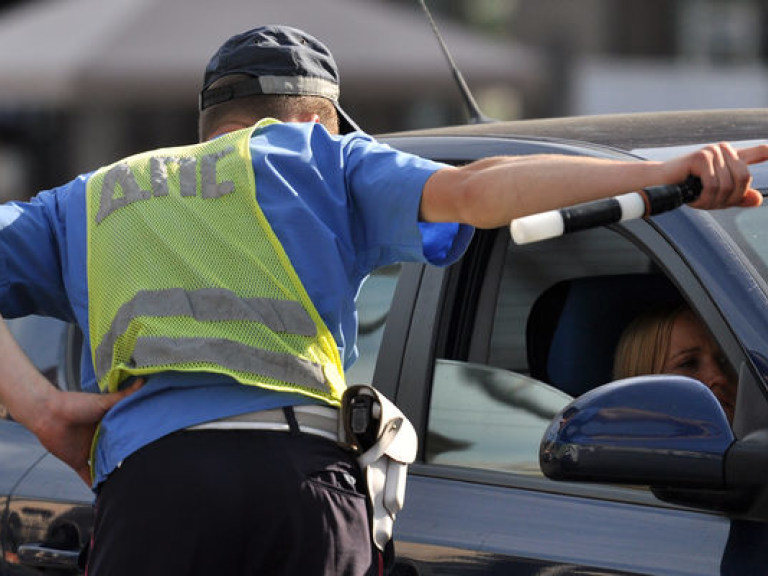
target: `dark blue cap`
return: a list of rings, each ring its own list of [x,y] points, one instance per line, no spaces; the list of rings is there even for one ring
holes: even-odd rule
[[[211,59],[206,67],[200,99],[200,110],[237,98],[260,94],[278,94],[325,97],[333,102],[339,114],[340,132],[345,133],[359,129],[339,105],[339,73],[333,57],[329,49],[315,38],[298,29],[286,26],[273,25],[259,27],[232,37],[221,46]],[[252,78],[240,82],[215,88],[209,87],[220,78],[235,74],[246,75]]]

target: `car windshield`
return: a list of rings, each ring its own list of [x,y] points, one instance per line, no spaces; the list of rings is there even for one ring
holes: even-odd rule
[[[716,211],[712,211],[711,214],[739,246],[763,279],[768,282],[768,218],[768,200],[764,191],[764,203],[759,209],[732,209]]]
[[[768,162],[749,167],[753,178],[752,185],[763,193],[764,203],[759,209],[738,209],[716,210],[709,212],[712,216],[729,234],[739,246],[763,279],[768,283],[768,229],[766,225],[768,214]],[[644,158],[655,160],[664,160],[699,149],[702,145],[641,149],[632,150],[632,153]],[[768,143],[766,139],[732,142],[734,148],[739,148]]]

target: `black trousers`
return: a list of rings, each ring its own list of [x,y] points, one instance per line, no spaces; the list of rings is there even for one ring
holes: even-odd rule
[[[232,430],[180,431],[145,447],[124,461],[101,487],[96,502],[95,526],[86,571],[87,576],[288,575],[372,576],[380,573],[381,558],[372,543],[364,484],[357,463],[349,453],[326,439],[300,433]]]

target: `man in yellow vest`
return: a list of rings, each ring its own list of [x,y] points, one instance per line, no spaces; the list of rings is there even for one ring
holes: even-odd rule
[[[165,575],[210,574],[361,575],[382,573],[382,547],[372,534],[364,477],[353,454],[337,443],[337,410],[345,388],[344,371],[355,359],[356,318],[354,298],[362,281],[375,268],[403,260],[443,266],[459,259],[476,228],[502,227],[519,216],[697,176],[704,182],[697,208],[758,205],[762,197],[750,187],[748,164],[768,159],[766,146],[736,151],[725,143],[665,162],[622,162],[574,157],[535,156],[485,159],[463,167],[451,167],[392,150],[359,131],[339,106],[339,75],[328,48],[309,35],[289,27],[269,25],[228,39],[207,65],[200,100],[200,144],[145,153],[118,161],[31,201],[0,206],[0,313],[9,318],[38,312],[78,323],[85,336],[82,393],[56,391],[28,362],[0,320],[0,401],[52,452],[74,468],[96,490],[96,516],[87,574]]]

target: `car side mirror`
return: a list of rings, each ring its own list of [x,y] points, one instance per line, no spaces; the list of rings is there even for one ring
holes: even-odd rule
[[[736,440],[723,409],[711,391],[699,381],[676,375],[651,375],[616,381],[594,389],[571,402],[552,420],[541,441],[539,456],[541,471],[550,479],[649,485],[656,496],[664,500],[700,507],[742,513],[752,508],[751,516],[768,516],[768,505],[759,504],[759,495],[768,484],[768,431],[763,430],[753,433],[741,440]]]

